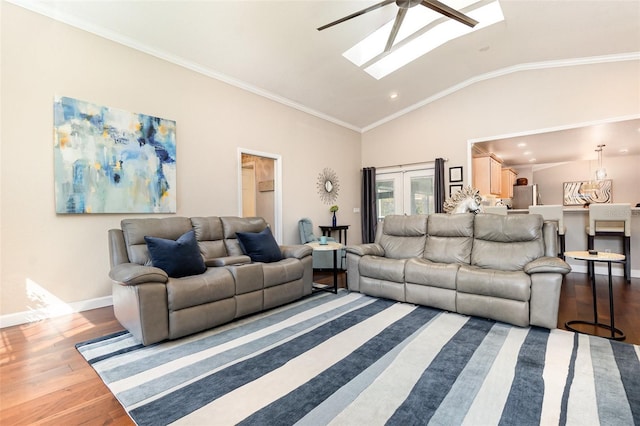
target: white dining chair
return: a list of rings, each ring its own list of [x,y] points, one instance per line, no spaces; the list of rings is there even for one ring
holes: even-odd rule
[[[560,250],[559,255],[564,260],[565,244],[565,240],[566,228],[564,224],[564,214],[562,205],[533,205],[528,207],[528,212],[531,214],[540,214],[543,218],[544,221],[552,221],[557,223],[557,232],[559,240],[559,246]]]
[[[600,236],[605,237],[618,237],[622,238],[623,244],[623,253],[625,257],[624,270],[624,278],[630,283],[630,269],[631,263],[630,259],[631,235],[631,205],[628,203],[603,203],[601,204],[589,204],[589,223],[586,228],[586,232],[588,237],[588,247],[590,250],[594,249],[595,242],[595,238]]]

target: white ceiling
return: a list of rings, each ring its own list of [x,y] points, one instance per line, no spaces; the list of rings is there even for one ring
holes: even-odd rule
[[[580,160],[596,160],[598,156],[596,150],[600,144],[605,145],[602,152],[603,162],[609,157],[636,155],[640,155],[640,118],[610,122],[605,122],[584,126],[495,139],[474,144],[477,152],[494,153],[503,160],[505,165],[511,166],[524,165],[536,165],[566,162]]]
[[[523,70],[576,64],[640,59],[640,0],[603,0],[599,1],[555,0],[500,0],[505,17],[504,21],[445,44],[381,80],[376,80],[344,58],[341,53],[396,16],[397,6],[392,4],[320,32],[316,28],[371,5],[379,1],[328,1],[308,0],[286,1],[231,1],[141,0],[99,1],[7,0],[14,3],[137,49],[141,50],[337,123],[357,131],[365,131],[477,81]],[[397,99],[390,99],[390,93],[398,93]]]

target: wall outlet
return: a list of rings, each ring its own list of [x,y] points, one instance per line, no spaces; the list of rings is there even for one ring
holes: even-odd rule
[[[353,213],[360,213],[360,208],[356,207],[354,208],[353,209]]]

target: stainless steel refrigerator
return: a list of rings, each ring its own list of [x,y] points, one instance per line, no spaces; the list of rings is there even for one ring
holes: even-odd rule
[[[513,209],[528,209],[529,206],[539,204],[539,197],[537,185],[533,184],[534,185],[520,186],[517,185],[513,187],[513,191],[512,206]]]

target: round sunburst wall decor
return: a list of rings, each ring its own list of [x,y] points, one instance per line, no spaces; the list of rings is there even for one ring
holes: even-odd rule
[[[339,188],[339,183],[337,175],[332,169],[328,168],[324,168],[322,172],[318,176],[317,183],[317,187],[318,193],[323,203],[328,204],[335,202],[338,196]]]

